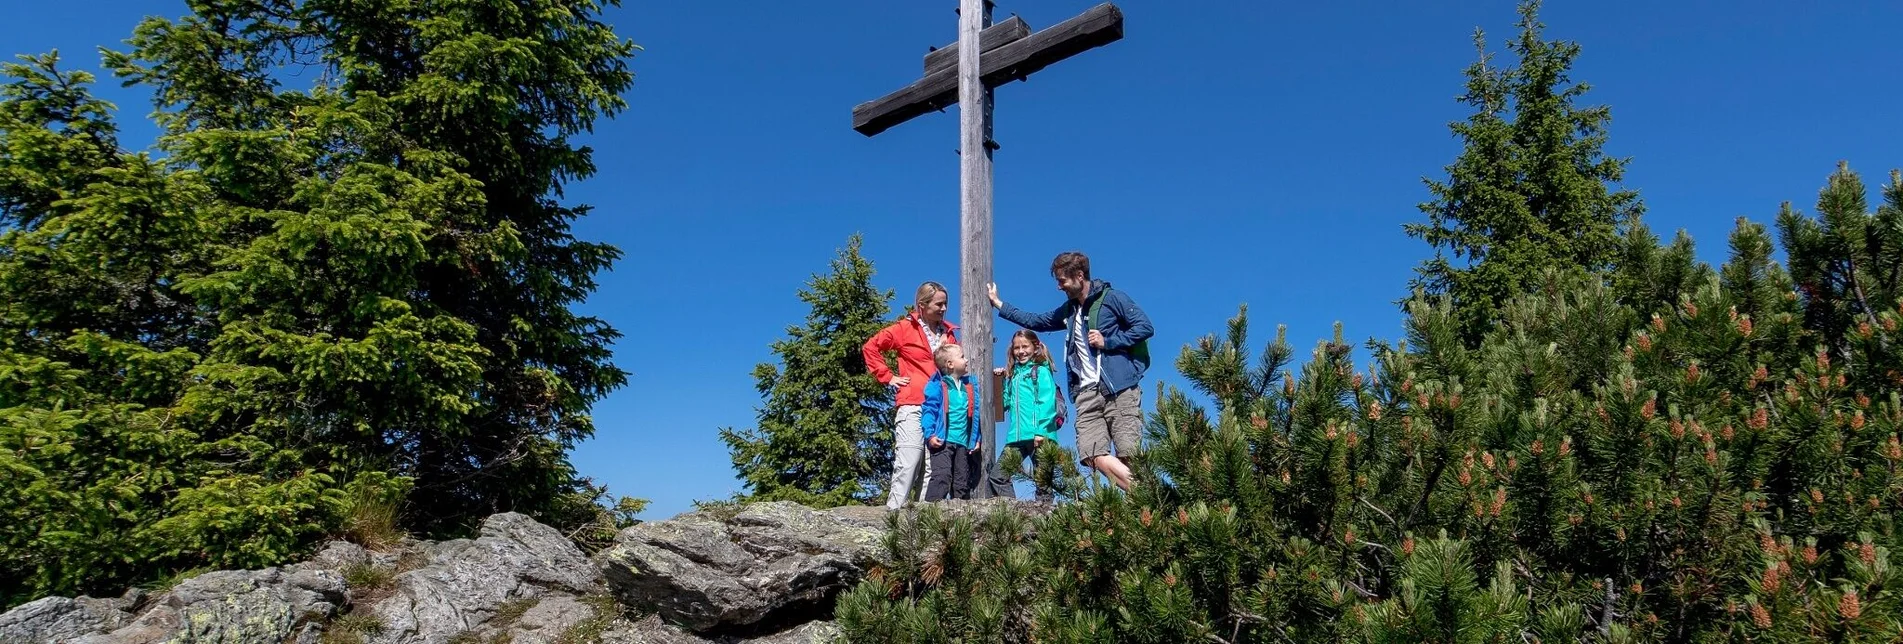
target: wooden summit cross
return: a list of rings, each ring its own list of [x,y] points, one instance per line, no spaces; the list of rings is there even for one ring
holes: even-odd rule
[[[1123,13],[1113,4],[1103,3],[1048,29],[1035,33],[1017,16],[999,24],[991,24],[991,0],[960,0],[958,40],[953,45],[925,54],[923,77],[898,90],[853,108],[853,130],[870,137],[913,118],[958,103],[960,107],[961,201],[961,316],[971,371],[995,401],[1000,393],[987,386],[991,381],[992,315],[984,285],[992,281],[992,154],[998,147],[992,137],[993,87],[1019,80],[1073,55],[1122,39]],[[975,497],[984,498],[999,494],[988,479],[999,445],[992,430],[998,421],[986,404],[979,411],[978,425],[986,437],[979,470],[987,479],[973,490]]]

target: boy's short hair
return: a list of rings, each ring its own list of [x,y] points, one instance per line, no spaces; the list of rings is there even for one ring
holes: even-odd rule
[[[1081,273],[1084,279],[1090,279],[1090,262],[1087,256],[1079,252],[1063,252],[1056,256],[1051,266],[1052,276],[1061,278],[1073,273]]]
[[[934,353],[934,361],[939,370],[943,371],[948,369],[948,362],[950,358],[951,352],[956,351],[962,352],[962,347],[957,344],[946,343],[940,346]]]

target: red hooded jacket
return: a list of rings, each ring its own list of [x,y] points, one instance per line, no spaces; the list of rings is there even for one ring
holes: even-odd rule
[[[862,350],[867,369],[882,383],[889,385],[895,376],[886,365],[884,353],[891,350],[897,352],[898,376],[909,378],[909,382],[897,392],[895,405],[921,405],[924,400],[923,391],[927,380],[937,373],[934,357],[922,323],[914,313],[884,328],[865,343]],[[957,344],[957,325],[945,320],[945,343]]]

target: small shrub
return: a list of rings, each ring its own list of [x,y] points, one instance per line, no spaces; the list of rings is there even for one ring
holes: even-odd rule
[[[713,519],[724,522],[730,520],[739,514],[742,509],[742,505],[738,500],[727,499],[725,500],[710,500],[704,501],[698,500],[693,502],[696,512]]]

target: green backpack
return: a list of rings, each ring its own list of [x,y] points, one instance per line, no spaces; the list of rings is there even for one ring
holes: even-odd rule
[[[1100,330],[1099,319],[1103,301],[1111,289],[1106,287],[1090,306],[1088,317],[1088,329],[1095,330]],[[1141,363],[1147,368],[1150,364],[1150,357],[1147,344],[1147,338],[1130,347],[1128,352],[1133,359]]]

